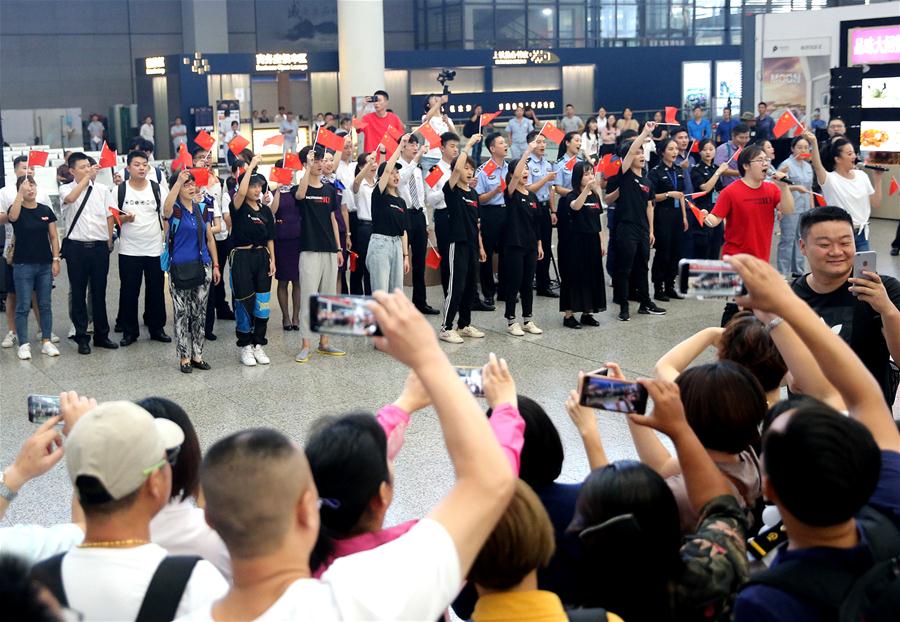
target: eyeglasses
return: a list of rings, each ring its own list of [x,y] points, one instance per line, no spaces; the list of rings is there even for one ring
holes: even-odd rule
[[[769,165],[771,161],[770,159],[766,158],[759,158],[757,159],[751,160],[750,163],[760,163],[765,165]]]

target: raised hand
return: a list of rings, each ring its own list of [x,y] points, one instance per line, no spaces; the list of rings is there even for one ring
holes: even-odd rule
[[[510,373],[505,359],[498,359],[494,353],[490,353],[488,363],[484,366],[482,374],[485,397],[490,407],[495,408],[503,404],[510,404],[517,407],[517,395],[515,383]]]

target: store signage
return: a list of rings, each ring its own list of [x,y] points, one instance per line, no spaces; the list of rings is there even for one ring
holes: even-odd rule
[[[501,102],[497,105],[499,110],[504,111],[514,112],[517,107],[522,106],[522,107],[529,106],[533,109],[538,110],[553,110],[557,109],[557,102],[552,100],[532,100],[530,101],[521,101]],[[449,104],[449,110],[450,114],[469,113],[473,110],[473,104]]]
[[[850,31],[850,65],[868,64],[891,63],[900,62],[900,25],[866,28],[855,28]]]
[[[778,58],[812,56],[826,56],[831,54],[831,37],[817,37],[815,38],[802,38],[786,40],[769,40],[765,42],[763,58]]]
[[[550,50],[542,49],[536,49],[532,50],[493,50],[493,65],[537,65],[556,64],[560,62],[559,56]]]
[[[165,75],[166,71],[165,57],[161,56],[149,57],[145,59],[145,75]]]
[[[271,71],[275,72],[280,71],[308,71],[308,57],[307,53],[256,53],[256,72],[262,72]]]

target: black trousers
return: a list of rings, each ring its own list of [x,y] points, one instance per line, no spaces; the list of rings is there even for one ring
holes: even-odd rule
[[[549,273],[552,260],[552,236],[553,228],[551,218],[551,213],[549,201],[539,203],[539,227],[540,239],[544,254],[543,258],[537,262],[536,269],[536,282],[537,290],[542,292],[550,289],[550,278]]]
[[[522,312],[523,318],[531,318],[533,309],[533,300],[534,292],[532,287],[537,263],[537,249],[526,249],[522,247],[512,247],[508,246],[504,248],[502,259],[502,267],[506,289],[505,296],[505,317],[509,320],[514,320],[516,316],[516,297],[521,295]]]
[[[684,236],[682,216],[680,209],[670,208],[661,208],[657,205],[654,216],[655,254],[651,271],[651,277],[655,288],[672,287],[677,276],[678,264],[682,255],[682,247]]]
[[[370,238],[372,234],[372,222],[360,220],[355,212],[350,212],[350,220],[352,251],[357,253],[356,268],[350,275],[350,293],[354,295],[371,295],[372,291],[369,273],[366,267],[366,257]]]
[[[415,306],[422,307],[427,306],[425,279],[425,262],[428,245],[426,218],[424,210],[408,209],[408,231],[407,229],[410,258],[413,293],[412,300]]]
[[[502,256],[502,248],[503,236],[507,215],[505,206],[487,205],[479,207],[481,226],[482,243],[487,257],[486,261],[481,265],[480,274],[481,291],[484,299],[493,299],[498,291],[504,291],[502,284],[504,277],[502,273],[502,257],[498,265],[498,272],[496,285],[494,280],[493,265],[493,257],[494,253]]]
[[[110,251],[106,241],[84,242],[69,240],[66,244],[66,263],[72,298],[71,320],[76,330],[75,341],[80,344],[88,342],[90,338],[87,332],[88,316],[86,299],[88,284],[91,288],[91,298],[94,328],[93,338],[95,342],[108,339],[109,327],[106,305],[106,292]]]
[[[650,304],[649,289],[647,279],[648,265],[650,253],[649,237],[640,238],[618,231],[616,238],[616,257],[615,270],[613,278],[614,302],[627,309],[630,290],[634,291],[643,307]]]
[[[441,256],[440,271],[442,288],[444,296],[446,299],[450,280],[449,243],[449,212],[445,209],[436,209],[433,214],[435,235],[437,244],[437,250]]]
[[[164,274],[161,268],[159,257],[145,256],[129,256],[120,254],[118,258],[120,285],[118,317],[124,337],[132,337],[137,338],[140,334],[140,326],[138,320],[138,306],[142,280],[145,285],[145,321],[151,334],[162,331],[166,324],[166,313],[164,293]]]
[[[212,307],[218,315],[227,314],[231,312],[227,299],[227,291],[224,271],[227,263],[227,259],[233,246],[230,236],[224,240],[216,240],[217,257],[220,265],[221,278],[218,285],[213,286],[209,298]],[[207,321],[208,331],[211,331],[212,325]]]
[[[478,265],[478,254],[477,243],[462,243],[454,242],[449,245],[447,259],[450,266],[450,283],[444,305],[444,313],[443,328],[451,331],[456,314],[460,315],[456,326],[461,329],[471,324],[471,307],[476,294],[475,281]]]
[[[892,241],[891,246],[893,248],[900,248],[900,221],[898,221],[898,224],[894,240]]]
[[[730,321],[740,310],[739,306],[735,303],[731,302],[727,302],[724,308],[720,326],[724,328]]]
[[[243,347],[249,345],[267,345],[266,331],[270,312],[271,278],[268,274],[269,266],[269,255],[266,247],[255,247],[251,249],[235,249],[231,254],[230,277],[232,285],[232,295],[235,308],[237,347]]]

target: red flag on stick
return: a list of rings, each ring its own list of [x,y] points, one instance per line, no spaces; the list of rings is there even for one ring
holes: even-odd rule
[[[802,153],[797,156],[798,159],[803,160],[809,160],[813,157],[811,153]]]
[[[539,133],[553,142],[559,145],[563,143],[565,137],[565,133],[557,128],[551,122],[546,122]]]
[[[429,245],[429,249],[426,255],[425,265],[430,268],[435,270],[439,269],[442,257],[434,247]]]
[[[297,154],[292,152],[288,152],[285,156],[284,161],[284,168],[294,170],[303,170],[303,165],[299,158]]]
[[[99,168],[108,168],[116,166],[117,153],[109,148],[106,142],[104,142],[101,151],[99,163]]]
[[[690,153],[699,153],[699,141],[695,140],[693,140],[691,146],[689,150]]]
[[[773,134],[776,139],[781,137],[792,129],[801,124],[799,122],[790,110],[786,110],[778,119],[773,129]]]
[[[606,179],[616,176],[618,174],[621,167],[621,160],[613,160],[613,154],[606,154],[599,160],[597,170],[599,170]]]
[[[42,167],[46,166],[49,156],[49,152],[35,150],[31,150],[28,155],[27,164],[27,169],[32,169],[39,166]]]
[[[122,211],[115,207],[109,206],[108,210],[114,219],[117,225],[121,228],[122,224],[121,217]]]
[[[243,136],[237,135],[228,143],[228,147],[231,152],[236,156],[240,156],[241,152],[249,145],[249,141],[245,138]]]
[[[703,192],[698,192],[686,195],[690,198],[696,198],[701,197],[707,194],[708,194],[709,191],[701,191]]]
[[[818,193],[813,193],[814,199],[816,203],[816,205],[820,207],[823,207],[827,204],[823,195]]]
[[[384,135],[381,140],[381,145],[383,145],[387,151],[388,154],[392,154],[399,146],[398,142],[390,135],[390,126],[388,130]],[[386,157],[390,157],[387,154]]]
[[[215,139],[207,132],[205,130],[201,130],[194,139],[194,141],[197,145],[206,150],[209,151],[215,143]]]
[[[729,164],[732,160],[736,160],[741,152],[743,148],[744,147],[739,147],[735,152],[728,160]]]
[[[427,185],[433,189],[443,176],[443,172],[439,166],[434,166],[424,180]]]
[[[321,145],[336,152],[342,152],[344,145],[344,138],[339,136],[323,127],[317,132],[316,143]]]
[[[417,132],[423,136],[428,143],[429,147],[432,148],[439,147],[441,143],[440,137],[428,123],[425,123],[414,131]]]
[[[389,124],[387,128],[386,132],[393,140],[398,141],[402,138],[403,134],[402,130],[394,127],[394,126]]]
[[[485,126],[489,124],[502,113],[499,110],[491,113],[484,113],[480,116],[480,120],[479,127]]]
[[[355,272],[357,268],[357,263],[358,255],[356,252],[350,251],[349,254],[349,267],[351,272]]]
[[[672,106],[666,106],[665,109],[665,120],[663,124],[668,125],[680,125],[680,122],[675,119],[679,108]]]
[[[487,161],[482,169],[485,175],[489,176],[493,174],[497,170],[497,166],[493,159]]]
[[[270,173],[270,180],[278,183],[282,185],[291,185],[293,178],[293,174],[291,170],[286,168],[273,167]]]
[[[284,142],[284,137],[282,134],[278,134],[269,138],[264,141],[263,145],[264,147],[270,145],[283,146]]]
[[[193,166],[193,159],[191,155],[188,151],[184,143],[179,146],[177,158],[172,163],[173,171],[182,168],[186,169]]]
[[[209,185],[209,170],[205,168],[190,168],[189,171],[193,177],[196,184],[198,188],[204,188]]]
[[[500,179],[500,187],[502,192],[505,192],[507,188],[507,185],[504,178],[503,180],[502,176]]]
[[[564,166],[569,171],[573,171],[576,163],[577,162],[577,158],[576,157],[572,157]]]
[[[900,185],[897,181],[892,175],[889,187],[889,196],[892,196],[897,193],[900,189]]]
[[[704,227],[704,217],[700,209],[691,201],[686,199],[686,204],[690,209],[692,213],[698,222],[700,227]]]

